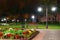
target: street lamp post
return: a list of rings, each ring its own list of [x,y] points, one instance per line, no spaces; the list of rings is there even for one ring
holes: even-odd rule
[[[46,9],[46,29],[48,29],[48,8],[46,7],[45,11]],[[51,11],[55,12],[57,8],[56,7],[52,7],[51,10]],[[38,12],[41,12],[42,11],[42,7],[38,7]]]
[[[32,15],[31,18],[32,18],[32,22],[35,23],[36,23],[36,16]],[[36,26],[36,30],[38,28],[37,24]],[[35,25],[35,24],[34,23],[34,25]]]
[[[46,29],[48,29],[48,8],[46,8]]]
[[[33,15],[30,17],[32,18],[32,22],[34,22],[35,18],[35,16]]]
[[[28,19],[23,20],[25,21],[25,27],[26,29],[27,20]]]

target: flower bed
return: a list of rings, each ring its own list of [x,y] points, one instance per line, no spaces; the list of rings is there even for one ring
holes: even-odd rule
[[[31,29],[16,29],[10,28],[1,32],[0,33],[0,39],[15,39],[26,40],[30,40],[36,36],[39,32],[33,29],[29,30]]]

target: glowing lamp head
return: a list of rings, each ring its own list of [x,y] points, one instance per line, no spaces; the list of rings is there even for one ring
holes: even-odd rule
[[[40,12],[42,11],[42,8],[40,7],[38,7],[37,11]]]
[[[51,9],[52,11],[56,11],[57,8],[56,7],[52,7]]]
[[[31,18],[34,19],[35,17],[36,16],[32,15]]]

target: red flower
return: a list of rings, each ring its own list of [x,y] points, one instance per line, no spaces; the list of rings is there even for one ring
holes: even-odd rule
[[[0,32],[0,37],[4,35],[2,34],[4,33]]]
[[[21,37],[19,35],[15,35],[15,39],[19,39]]]
[[[8,37],[14,36],[11,34],[7,34],[7,38]]]
[[[23,34],[27,34],[27,32],[23,32]]]

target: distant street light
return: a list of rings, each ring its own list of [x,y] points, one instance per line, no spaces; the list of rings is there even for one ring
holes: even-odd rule
[[[32,15],[31,18],[34,19],[35,17],[36,16]]]
[[[1,22],[6,21],[7,24],[7,19],[6,18],[2,18],[1,21],[3,21]]]
[[[1,21],[3,22],[5,20],[2,19]]]
[[[6,18],[2,19],[5,21],[6,21]]]
[[[19,20],[16,21],[19,22]]]
[[[43,10],[42,7],[38,7],[37,11],[38,9],[38,12],[41,12]]]
[[[25,23],[27,20],[28,19],[25,19]]]
[[[6,21],[6,18],[2,18],[1,21]]]
[[[36,21],[36,19],[34,15],[31,16],[32,20],[32,23],[35,23]]]
[[[11,21],[14,22],[16,20],[14,19]]]

